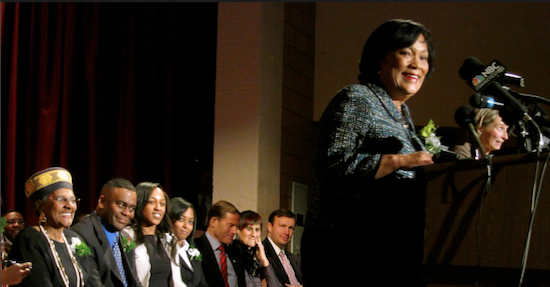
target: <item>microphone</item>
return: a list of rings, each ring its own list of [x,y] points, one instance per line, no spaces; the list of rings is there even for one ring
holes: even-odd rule
[[[500,110],[505,108],[505,106],[503,103],[499,102],[492,97],[486,96],[484,96],[478,93],[476,93],[471,96],[469,101],[471,106],[475,108],[483,108],[496,109]]]
[[[480,60],[474,57],[470,57],[464,61],[463,65],[459,71],[460,76],[467,81],[470,80],[474,80],[478,83],[493,72],[498,71],[501,73],[504,72],[504,74],[494,75],[492,79],[496,79],[503,85],[509,85],[517,87],[525,87],[525,81],[522,76],[511,73],[507,73],[505,67],[497,60],[492,61],[491,64],[486,67]],[[474,87],[473,82],[470,86]],[[483,87],[479,87],[480,90]]]
[[[526,122],[534,122],[528,112],[527,108],[523,105],[498,83],[498,82],[505,73],[506,69],[501,63],[495,60],[481,71],[479,67],[484,65],[475,57],[470,57],[464,61],[463,65],[459,71],[461,78],[465,80],[469,86],[473,88],[477,93],[482,91],[486,94],[491,94],[507,104],[511,109],[517,112],[516,116]]]
[[[501,80],[501,84],[505,85],[509,85],[517,87],[521,87],[521,88],[525,87],[525,82],[523,77],[522,76],[510,73],[505,73],[502,79]]]
[[[454,116],[457,124],[461,127],[467,129],[474,140],[477,147],[480,151],[482,158],[486,158],[486,152],[481,142],[478,134],[474,126],[475,122],[475,114],[473,110],[469,107],[465,106],[460,106],[456,111]]]

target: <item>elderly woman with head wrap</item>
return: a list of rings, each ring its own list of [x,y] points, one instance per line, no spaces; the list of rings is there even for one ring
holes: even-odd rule
[[[27,227],[21,231],[15,239],[9,254],[9,258],[18,262],[32,262],[33,270],[18,286],[30,286],[34,287],[53,286],[77,287],[84,286],[101,286],[98,275],[89,274],[86,269],[88,257],[90,250],[78,234],[68,229],[73,221],[79,200],[75,195],[73,190],[72,177],[68,170],[60,167],[51,167],[36,173],[29,178],[25,184],[25,194],[34,204],[39,215],[39,225]]]

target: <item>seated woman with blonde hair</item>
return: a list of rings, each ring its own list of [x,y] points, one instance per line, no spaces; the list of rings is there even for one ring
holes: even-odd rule
[[[481,144],[485,151],[485,155],[488,155],[492,152],[501,149],[503,144],[508,138],[508,130],[509,126],[505,123],[500,115],[498,110],[485,108],[474,109],[475,117],[475,127],[480,139]],[[460,158],[474,158],[478,159],[481,158],[480,151],[478,148],[472,148],[472,144],[469,142],[452,147],[451,150],[459,154]]]

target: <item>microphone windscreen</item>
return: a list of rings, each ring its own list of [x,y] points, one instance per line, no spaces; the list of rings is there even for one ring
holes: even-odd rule
[[[469,107],[465,106],[460,106],[456,111],[454,116],[456,122],[460,127],[468,129],[467,128],[470,123],[475,125],[475,114],[473,110]]]
[[[481,107],[482,105],[482,96],[478,93],[476,93],[472,95],[469,100],[470,105],[474,107]]]
[[[475,76],[485,69],[484,65],[480,60],[475,57],[469,57],[464,61],[462,66],[459,70],[459,74],[461,78],[467,81],[471,81]]]

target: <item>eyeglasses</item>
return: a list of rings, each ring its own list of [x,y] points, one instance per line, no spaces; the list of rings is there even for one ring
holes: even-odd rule
[[[25,223],[25,221],[23,220],[8,220],[7,223],[8,225],[12,225],[16,224],[16,223],[20,225],[24,225]]]
[[[52,199],[59,204],[66,205],[69,201],[73,204],[76,205],[80,203],[81,199],[79,198],[75,198],[67,199],[66,197],[62,196]]]

